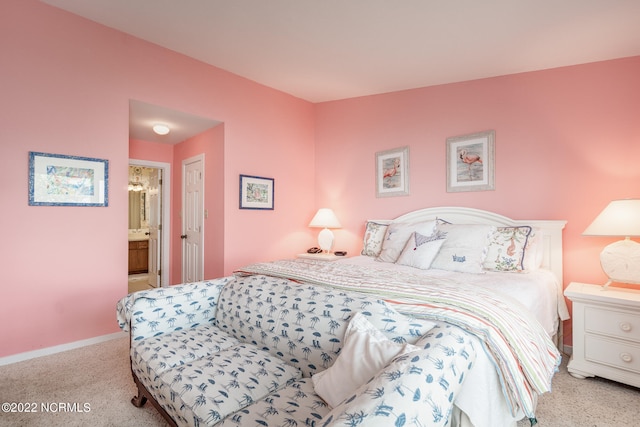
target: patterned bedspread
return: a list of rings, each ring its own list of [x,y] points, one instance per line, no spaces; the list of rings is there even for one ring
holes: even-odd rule
[[[534,419],[536,395],[551,391],[551,380],[561,361],[561,355],[538,321],[515,300],[492,293],[484,289],[445,279],[426,281],[424,277],[356,265],[301,259],[254,264],[238,270],[236,274],[260,274],[290,279],[296,281],[360,292],[373,293],[395,305],[398,311],[415,316],[454,324],[477,336],[495,361],[506,398],[514,415],[520,408],[528,418]]]

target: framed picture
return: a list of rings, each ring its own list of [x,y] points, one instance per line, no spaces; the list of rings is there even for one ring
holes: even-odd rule
[[[240,209],[261,209],[274,210],[274,179],[247,175],[240,175],[240,200],[239,205]]]
[[[108,160],[83,157],[33,152],[29,152],[29,205],[34,206],[95,206],[104,207],[108,206]]]
[[[491,130],[472,134],[448,138],[446,142],[447,172],[447,192],[481,191],[494,190],[494,156],[495,132]]]
[[[376,153],[376,197],[382,197],[403,196],[409,194],[409,147],[402,147],[395,149],[389,150]]]

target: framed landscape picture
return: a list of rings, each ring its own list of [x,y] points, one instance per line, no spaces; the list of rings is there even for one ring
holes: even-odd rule
[[[240,209],[259,209],[274,210],[274,179],[247,175],[240,175]]]
[[[104,207],[108,206],[108,160],[85,157],[51,154],[36,152],[29,152],[29,175],[28,179],[29,191],[29,205],[34,206],[95,206]]]
[[[495,190],[494,180],[495,132],[491,130],[472,134],[447,138],[446,143],[447,169],[447,192],[480,191]]]

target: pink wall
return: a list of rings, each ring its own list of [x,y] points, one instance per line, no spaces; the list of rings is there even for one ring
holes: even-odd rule
[[[131,159],[152,161],[156,162],[169,163],[172,171],[174,170],[173,159],[174,145],[152,142],[142,140],[130,139],[129,142],[129,158]]]
[[[214,196],[216,215],[223,211],[222,250],[211,254],[218,270],[226,274],[247,263],[291,256],[314,243],[315,232],[306,227],[318,206],[333,206],[344,227],[336,232],[339,248],[358,253],[364,220],[371,217],[391,218],[422,206],[459,205],[491,210],[516,218],[569,219],[565,234],[565,284],[572,280],[603,282],[597,254],[612,239],[584,238],[579,234],[612,198],[639,197],[640,120],[640,57],[313,105],[277,91],[32,0],[6,0],[0,3],[0,48],[4,56],[0,74],[0,170],[2,210],[0,217],[0,257],[3,269],[2,292],[11,299],[0,312],[0,357],[116,332],[115,305],[127,289],[127,177],[129,153],[128,129],[129,99],[135,99],[223,122],[224,145],[213,156],[224,156],[224,170],[217,172],[224,194]],[[27,205],[27,151],[39,151],[109,159],[109,206],[104,208],[31,207]],[[474,193],[445,193],[445,138],[486,129],[496,130],[496,191]],[[411,147],[411,196],[376,199],[375,195],[374,152],[406,145]],[[238,210],[238,174],[256,175],[275,178],[275,211]]]
[[[441,86],[320,104],[316,106],[316,204],[334,208],[344,228],[336,231],[337,245],[353,253],[359,252],[364,220],[368,218],[391,218],[418,208],[441,205],[466,206],[494,211],[513,218],[561,219],[569,220],[564,232],[564,286],[573,281],[604,283],[605,277],[599,266],[599,253],[612,239],[580,236],[582,232],[611,199],[640,197],[640,169],[637,163],[640,153],[640,57],[625,59]],[[496,131],[495,192],[446,193],[445,139],[450,137],[490,129]],[[375,152],[405,146],[410,146],[410,195],[405,197],[375,198]]]
[[[116,332],[115,304],[127,291],[127,188],[129,153],[128,126],[130,98],[224,122],[224,138],[223,207],[216,205],[218,211],[224,208],[224,274],[243,264],[287,256],[299,250],[291,230],[301,230],[314,205],[314,109],[309,103],[60,10],[36,0],[6,0],[0,3],[0,47],[3,57],[0,73],[0,182],[5,183],[1,189],[0,250],[4,304],[0,314],[0,357],[35,350]],[[32,207],[27,204],[28,151],[38,151],[109,159],[109,206],[102,208],[70,207]],[[274,212],[238,211],[238,176],[239,172],[276,178],[276,208]]]

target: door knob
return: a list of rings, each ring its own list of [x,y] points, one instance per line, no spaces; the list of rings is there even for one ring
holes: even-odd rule
[[[188,237],[186,236],[188,235],[184,234],[180,236],[181,239],[185,239]]]

